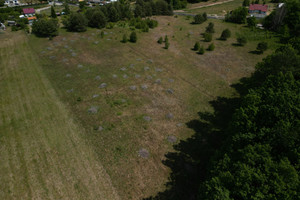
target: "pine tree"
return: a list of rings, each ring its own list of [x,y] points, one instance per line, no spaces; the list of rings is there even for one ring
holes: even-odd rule
[[[205,50],[203,46],[201,46],[198,52],[199,54],[203,55],[205,52]]]
[[[128,39],[127,40],[127,36],[126,32],[123,36],[122,42],[125,43],[126,43]]]
[[[163,42],[163,38],[161,36],[157,42],[160,44],[164,43]]]
[[[136,32],[133,31],[130,35],[130,42],[135,43],[136,43],[137,39],[137,35]]]
[[[194,51],[198,51],[200,48],[200,43],[198,42],[196,42],[193,49]]]
[[[211,43],[208,48],[209,51],[213,51],[215,48],[215,47],[214,43]]]
[[[57,15],[56,14],[53,6],[51,6],[51,17],[53,18],[57,18]]]

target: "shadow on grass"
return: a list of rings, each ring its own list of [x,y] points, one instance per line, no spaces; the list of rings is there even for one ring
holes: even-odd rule
[[[166,153],[166,158],[163,162],[163,164],[170,168],[171,172],[169,180],[166,184],[166,190],[157,194],[156,196],[149,197],[143,200],[192,200],[197,199],[200,184],[207,179],[207,172],[206,170],[212,157],[217,155],[218,150],[227,139],[226,131],[229,121],[231,120],[233,111],[239,106],[239,98],[226,98],[220,97],[216,100],[209,102],[214,109],[214,113],[200,112],[198,114],[199,118],[190,121],[186,123],[187,127],[194,131],[194,135],[190,138],[184,141],[180,141],[178,145],[173,145],[176,152]]]
[[[238,47],[242,47],[244,45],[240,45],[239,43],[232,43],[232,46]]]

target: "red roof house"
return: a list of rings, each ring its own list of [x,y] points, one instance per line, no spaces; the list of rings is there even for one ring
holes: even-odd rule
[[[35,13],[35,9],[33,8],[24,8],[23,11],[24,15],[34,15]]]
[[[266,14],[266,13],[268,9],[268,5],[255,4],[251,4],[249,8],[249,13],[253,13]]]

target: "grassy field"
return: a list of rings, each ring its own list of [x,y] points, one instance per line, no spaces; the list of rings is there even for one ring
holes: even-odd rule
[[[60,101],[48,80],[45,76],[39,63],[39,57],[33,53],[29,45],[28,36],[21,32],[8,32],[0,35],[0,95],[0,177],[1,181],[0,186],[0,199],[120,199],[116,191],[112,185],[110,178],[103,167],[97,160],[95,155],[90,145],[86,143],[82,136],[86,133],[84,129],[76,124],[68,110]]]
[[[191,136],[194,132],[185,126],[187,122],[198,117],[196,112],[211,112],[209,101],[219,96],[231,96],[236,94],[229,86],[240,78],[249,75],[254,69],[255,64],[276,48],[277,44],[265,32],[251,31],[242,25],[238,25],[215,20],[211,20],[201,25],[194,25],[184,17],[155,17],[159,22],[159,26],[148,33],[138,33],[138,40],[136,44],[128,43],[124,44],[120,42],[124,33],[130,34],[129,28],[116,27],[112,29],[105,29],[105,36],[101,39],[99,30],[91,29],[84,33],[71,33],[61,30],[60,35],[51,41],[42,38],[30,37],[30,45],[33,53],[38,55],[40,64],[53,86],[60,99],[66,104],[77,124],[85,129],[84,138],[97,156],[97,162],[102,163],[122,199],[139,199],[150,196],[163,189],[169,174],[169,169],[160,162],[165,159],[164,155],[168,152],[173,150],[172,144],[168,140],[168,136],[175,136],[178,141]],[[215,51],[199,55],[191,49],[197,40],[206,48],[210,43],[203,42],[201,34],[209,22],[214,22],[216,31],[213,41],[216,47]],[[263,40],[268,41],[271,47],[263,56],[249,53],[255,49],[258,42]],[[250,42],[244,47],[234,46],[236,33],[245,34]],[[229,28],[232,32],[232,38],[226,41],[217,40],[224,28]],[[170,48],[167,50],[157,43],[158,37],[169,36]],[[148,151],[150,156],[143,158],[138,154],[141,149]]]
[[[187,8],[183,10],[186,11],[186,12],[195,14],[202,13],[206,12],[208,14],[225,15],[226,13],[231,11],[237,8],[242,6],[243,0],[234,0],[232,1],[220,0],[218,1],[213,1],[203,2],[195,4],[188,4]],[[269,7],[269,11],[273,10],[276,6],[276,4],[269,2],[271,1],[266,0],[266,3]],[[207,5],[216,3],[220,3],[218,2],[224,2],[224,3],[217,5],[208,6]],[[208,7],[201,7],[203,6],[207,6]]]

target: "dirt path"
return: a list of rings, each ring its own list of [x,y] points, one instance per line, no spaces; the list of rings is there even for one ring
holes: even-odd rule
[[[28,44],[27,36],[20,32],[7,34],[0,44],[0,149],[0,199],[116,199],[120,199],[116,191],[112,185],[110,178],[103,167],[96,159],[96,157],[88,144],[82,139],[81,135],[86,133],[83,129],[75,124],[66,107],[61,103],[48,80],[46,78],[37,61],[38,59],[32,52]]]

